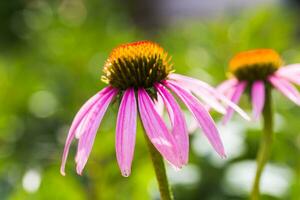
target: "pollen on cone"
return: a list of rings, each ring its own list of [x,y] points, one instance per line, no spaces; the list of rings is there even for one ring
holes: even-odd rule
[[[159,45],[153,42],[147,41],[142,41],[126,44],[121,45],[113,49],[109,57],[106,61],[103,70],[104,74],[102,77],[102,81],[108,83],[114,87],[119,89],[124,90],[130,87],[138,88],[139,87],[146,87],[144,88],[152,87],[154,83],[158,82],[166,78],[168,74],[172,71],[172,64],[170,64],[171,58],[165,50]]]
[[[271,49],[257,49],[255,50],[247,51],[236,54],[230,61],[229,65],[229,69],[231,72],[235,72],[235,71],[244,67],[248,67],[252,65],[269,64],[271,64],[274,68],[278,69],[282,64],[282,60],[278,53],[275,51]]]

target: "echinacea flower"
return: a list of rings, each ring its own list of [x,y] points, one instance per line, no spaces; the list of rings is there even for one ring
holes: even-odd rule
[[[175,167],[179,168],[186,164],[188,160],[189,141],[185,119],[180,107],[172,93],[176,94],[179,99],[185,104],[196,120],[211,144],[216,151],[221,157],[225,156],[223,145],[214,122],[209,113],[203,104],[184,87],[187,85],[191,85],[195,82],[200,83],[204,86],[200,88],[203,93],[198,91],[197,95],[201,97],[213,107],[220,111],[225,112],[225,108],[220,104],[214,90],[208,84],[180,75],[173,73],[172,65],[170,62],[170,58],[163,48],[157,44],[149,41],[142,41],[119,46],[112,51],[104,66],[102,80],[109,85],[103,89],[87,101],[81,108],[74,118],[67,137],[62,160],[61,173],[65,175],[65,166],[69,149],[73,139],[77,137],[78,141],[77,153],[75,158],[77,174],[81,174],[90,154],[98,128],[109,105],[116,98],[121,98],[116,126],[116,153],[117,161],[123,176],[129,176],[135,147],[137,116],[139,115],[147,136],[159,153],[170,163]],[[167,127],[157,109],[156,103],[157,99],[161,99],[167,110],[171,124],[170,131]],[[225,102],[239,111],[239,109],[229,101],[223,98]]]
[[[300,64],[295,64],[284,66],[281,58],[277,52],[271,49],[258,49],[239,53],[232,58],[229,64],[229,71],[231,78],[225,81],[218,86],[217,90],[230,99],[234,103],[238,104],[241,96],[246,89],[249,88],[253,111],[253,118],[258,119],[261,114],[264,107],[265,99],[265,88],[271,85],[296,104],[300,106],[300,95],[299,93],[292,83],[300,85]],[[223,122],[226,123],[232,116],[234,112],[232,108],[228,108]]]

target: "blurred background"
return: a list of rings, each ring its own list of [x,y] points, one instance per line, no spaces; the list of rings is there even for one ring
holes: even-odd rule
[[[263,1],[229,0],[212,0],[208,1],[190,0],[52,0],[12,0],[0,2],[0,200],[85,200],[111,199],[122,200],[159,199],[156,181],[143,136],[139,129],[131,177],[123,178],[119,171],[115,156],[115,122],[118,106],[111,106],[105,117],[97,136],[90,158],[82,176],[76,176],[74,162],[76,143],[72,145],[67,166],[67,177],[60,176],[59,169],[63,147],[69,126],[76,112],[85,101],[104,86],[100,79],[103,64],[112,49],[120,44],[141,40],[152,40],[161,44],[173,57],[173,61],[177,72],[204,80],[215,86],[226,78],[227,63],[234,54],[240,51],[255,48],[273,48],[280,52],[286,63],[300,63],[300,0],[267,0]],[[227,126],[218,125],[223,138],[228,158],[220,159],[212,150],[199,129],[191,135],[190,163],[180,171],[167,170],[177,200],[202,200],[246,199],[250,189],[255,167],[255,158],[260,136],[260,122],[246,122],[237,115]],[[300,109],[275,91],[275,135],[272,156],[263,177],[262,184],[263,199],[300,199]],[[249,100],[245,94],[241,106],[250,112]],[[218,123],[221,115],[212,113]]]

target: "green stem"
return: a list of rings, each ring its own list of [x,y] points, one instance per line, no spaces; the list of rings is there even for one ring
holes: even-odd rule
[[[271,93],[271,88],[267,86],[266,85],[265,102],[265,103],[263,111],[263,136],[261,139],[261,141],[259,149],[257,156],[257,166],[256,173],[251,195],[251,200],[256,200],[260,199],[260,182],[262,173],[270,155],[272,142],[273,130],[273,114],[272,110]]]
[[[171,188],[169,185],[166,172],[165,165],[163,159],[161,155],[153,145],[146,134],[144,127],[143,129],[144,131],[144,135],[147,143],[151,158],[153,166],[155,171],[156,177],[158,183],[161,199],[162,200],[173,200],[174,198],[172,193]]]

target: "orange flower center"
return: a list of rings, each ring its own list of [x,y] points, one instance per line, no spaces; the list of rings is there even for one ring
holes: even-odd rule
[[[256,49],[258,50],[253,50],[239,53],[232,58],[229,64],[229,71],[240,80],[265,80],[269,75],[274,73],[277,69],[281,67],[282,63],[282,59],[281,58],[277,52],[271,49]]]
[[[106,61],[104,66],[102,80],[103,81],[119,89],[124,90],[130,87],[134,87],[136,88],[141,87],[148,88],[152,87],[154,83],[159,82],[167,77],[167,76],[172,70],[172,66],[170,63],[170,58],[165,50],[157,44],[149,41],[140,41],[142,42],[137,42],[121,45],[114,49],[111,53],[109,57]]]

